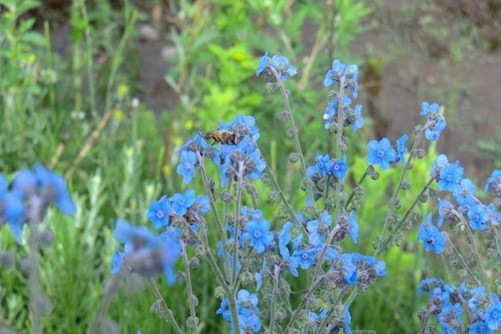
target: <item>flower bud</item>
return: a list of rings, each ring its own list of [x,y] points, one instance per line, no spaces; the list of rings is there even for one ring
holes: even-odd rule
[[[295,163],[299,161],[300,159],[300,157],[298,153],[296,152],[292,152],[289,156],[289,160],[291,163]]]
[[[44,247],[48,247],[51,245],[55,238],[53,230],[50,228],[46,228],[46,229],[39,233],[38,235],[40,244]]]

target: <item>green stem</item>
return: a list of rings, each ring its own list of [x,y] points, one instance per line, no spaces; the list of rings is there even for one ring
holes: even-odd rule
[[[156,282],[154,278],[150,278],[149,281],[153,291],[157,299],[157,302],[159,302],[163,309],[162,315],[166,317],[167,322],[169,323],[173,326],[174,330],[177,334],[183,334],[183,332],[179,326],[172,312],[168,307],[157,286]]]
[[[186,283],[188,291],[188,299],[190,311],[191,319],[190,323],[194,332],[194,333],[198,333],[198,319],[196,315],[196,310],[194,300],[194,295],[192,287],[191,275],[190,270],[190,264],[187,255],[187,251],[185,243],[182,241],[180,241],[184,266],[186,277]]]
[[[369,164],[364,173],[358,182],[357,182],[349,196],[345,205],[344,209],[347,210],[350,204],[354,197],[356,189],[361,186],[365,179],[369,174],[369,170],[372,168],[374,168],[370,165]]]
[[[292,326],[297,319],[298,319],[299,315],[303,308],[306,304],[308,299],[312,296],[314,292],[320,285],[323,279],[319,277],[319,279],[313,282],[308,291],[302,299],[299,305],[294,311],[289,320],[283,332],[283,334],[288,334],[291,329]]]
[[[238,234],[240,226],[240,210],[242,190],[242,184],[243,176],[245,168],[243,162],[239,162],[238,166],[237,177],[237,183],[236,188],[237,194],[236,199],[235,220],[234,225],[233,252],[232,277],[232,285],[234,289],[237,285],[238,279],[237,274],[238,247],[239,248]]]
[[[462,219],[468,236],[471,242],[471,244],[472,250],[478,265],[480,269],[480,275],[482,282],[486,289],[488,298],[490,299],[491,294],[490,292],[489,281],[486,275],[486,271],[481,259],[480,260],[479,251],[477,247],[476,248],[474,236],[468,223]]]
[[[423,128],[418,135],[410,151],[410,154],[407,160],[402,173],[396,190],[391,199],[389,203],[389,208],[388,213],[386,217],[385,222],[381,236],[381,240],[385,240],[387,231],[389,227],[390,219],[393,215],[395,210],[395,203],[397,199],[402,186],[403,181],[405,178],[409,169],[412,160],[415,154],[423,135],[425,129]],[[380,247],[381,243],[379,242],[377,247],[376,254],[378,254],[383,251],[384,248]]]
[[[123,267],[108,283],[107,285],[99,306],[98,311],[91,325],[87,331],[87,334],[97,334],[99,326],[102,322],[105,316],[110,303],[113,296],[116,292],[118,287],[119,280],[122,275]]]
[[[320,334],[323,330],[325,330],[327,324],[334,313],[337,305],[345,294],[348,289],[349,285],[346,285],[340,292],[336,299],[332,305],[332,306],[328,313],[318,328],[316,332],[316,334]]]
[[[308,193],[312,201],[314,201],[314,195],[312,187],[310,182],[307,176],[307,168],[304,157],[299,138],[299,132],[294,120],[292,113],[289,100],[289,95],[279,74],[272,66],[268,67],[275,78],[285,105],[286,113],[288,117],[291,124],[292,132],[295,146],[300,162]],[[317,216],[318,216],[317,210],[314,204],[312,206],[314,209]]]
[[[275,311],[277,297],[278,291],[278,284],[280,273],[280,266],[276,265],[275,265],[274,269],[273,278],[273,287],[270,312],[270,317],[269,334],[273,334],[274,332],[274,327],[276,318]]]
[[[378,243],[378,247],[375,254],[376,257],[382,253],[390,243],[392,241],[393,237],[399,230],[405,222],[408,217],[417,204],[419,203],[422,196],[429,188],[433,181],[436,179],[432,177],[426,184],[419,194],[418,195],[411,206],[407,211],[403,218],[398,222],[392,234],[391,233],[382,245],[381,249],[380,247],[381,243]]]
[[[462,264],[464,269],[466,270],[475,281],[478,286],[481,286],[482,284],[480,280],[478,279],[464,259],[462,255],[456,247],[450,238],[447,238],[451,246],[457,257],[458,257]]]

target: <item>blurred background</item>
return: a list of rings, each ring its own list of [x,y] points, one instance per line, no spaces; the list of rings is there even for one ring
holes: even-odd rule
[[[360,96],[356,102],[363,105],[364,128],[351,138],[348,161],[351,167],[348,183],[352,184],[365,170],[366,141],[385,136],[395,139],[406,133],[410,135],[418,122],[421,100],[443,104],[448,125],[438,144],[412,171],[413,188],[402,196],[403,206],[408,207],[425,182],[434,157],[441,152],[465,166],[465,174],[481,188],[492,169],[501,169],[501,0],[376,0],[372,1],[350,0],[193,0],[163,1],[87,0],[0,0],[0,171],[11,177],[16,170],[40,162],[66,176],[79,211],[73,220],[51,212],[45,224],[55,230],[56,242],[42,252],[42,288],[52,300],[52,313],[43,321],[46,333],[83,333],[93,317],[110,270],[109,260],[116,246],[111,234],[116,217],[149,226],[144,215],[150,203],[163,194],[172,194],[185,189],[175,172],[180,145],[199,131],[217,128],[219,120],[229,121],[238,113],[254,115],[261,130],[260,146],[283,188],[300,208],[305,198],[299,190],[300,169],[287,161],[294,145],[284,137],[287,127],[278,119],[284,108],[278,95],[269,95],[261,80],[254,76],[258,57],[265,53],[286,55],[299,71],[287,84],[308,163],[312,164],[317,153],[333,151],[322,120],[329,93],[321,83],[334,58],[359,65]],[[419,324],[417,313],[422,301],[416,293],[416,284],[424,276],[455,277],[454,273],[447,272],[440,258],[422,254],[413,231],[400,248],[392,248],[385,256],[390,274],[352,304],[353,329],[374,329],[378,333],[415,333]],[[13,251],[16,259],[14,266],[0,270],[0,324],[23,333],[30,331],[26,277],[18,268],[27,246],[16,245],[7,228],[0,229],[0,249]],[[149,311],[155,297],[139,282],[128,282],[129,286],[114,299],[108,316],[123,333],[146,333],[168,332],[169,327]],[[366,183],[366,203],[359,213],[361,239],[357,248],[347,245],[350,250],[371,254],[373,237],[381,230],[388,196],[400,172],[386,171],[378,183]],[[214,296],[215,282],[203,260],[195,278],[204,333],[220,333],[222,320],[214,315],[219,302]],[[173,301],[179,320],[187,317],[186,295],[178,288],[162,288],[167,302]],[[264,211],[276,227],[284,222],[267,201],[268,185],[259,183]],[[202,193],[202,185],[195,182],[195,189]],[[433,206],[423,205],[423,213]]]

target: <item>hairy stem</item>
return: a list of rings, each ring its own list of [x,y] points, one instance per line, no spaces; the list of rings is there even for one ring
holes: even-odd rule
[[[299,305],[294,311],[289,320],[283,332],[283,334],[288,334],[291,329],[291,328],[294,323],[298,318],[300,313],[306,304],[308,299],[312,296],[314,292],[320,285],[323,280],[323,278],[319,278],[311,284],[310,288],[307,292],[303,297]]]
[[[324,330],[326,326],[330,320],[335,311],[336,306],[337,306],[347,291],[349,286],[347,285],[340,291],[338,296],[337,297],[328,313],[318,328],[316,332],[316,334],[320,334],[322,331],[323,328]]]
[[[232,285],[234,289],[237,285],[238,278],[237,275],[237,271],[238,249],[239,247],[238,234],[240,226],[240,212],[242,189],[242,185],[243,175],[245,168],[243,162],[239,162],[237,174],[237,179],[236,192],[237,190],[236,201],[235,217],[234,228],[234,236],[233,241],[234,245],[233,253],[232,276]]]
[[[411,206],[403,217],[397,224],[392,234],[389,235],[382,245],[382,247],[379,247],[382,243],[378,243],[378,248],[376,250],[375,256],[377,256],[381,254],[386,248],[389,245],[393,238],[403,225],[408,217],[412,211],[420,201],[420,199],[422,196],[429,188],[435,179],[436,178],[431,178],[426,184],[419,194],[418,195]]]
[[[361,186],[365,179],[369,174],[369,170],[374,167],[371,166],[370,164],[366,169],[364,173],[358,182],[357,182],[349,196],[346,203],[345,204],[345,210],[348,210],[350,204],[354,197],[356,189]]]
[[[308,179],[307,174],[307,169],[305,161],[304,156],[299,138],[299,132],[294,120],[291,109],[289,99],[289,95],[285,87],[280,75],[274,68],[270,66],[271,72],[275,78],[283,99],[286,111],[286,114],[291,124],[292,132],[295,146],[300,162],[304,178],[306,182],[306,186],[308,194],[313,202],[314,200],[313,190],[311,184]],[[317,214],[316,209],[315,205],[312,206]]]
[[[98,333],[98,329],[102,322],[105,316],[110,303],[113,296],[116,292],[118,287],[119,281],[122,275],[122,270],[116,274],[108,283],[106,287],[99,306],[98,311],[91,325],[87,331],[87,334],[94,334]]]
[[[195,303],[193,298],[194,296],[191,279],[190,265],[189,260],[187,256],[186,244],[182,241],[180,242],[181,246],[182,254],[184,265],[185,272],[186,276],[186,283],[188,291],[188,299],[190,311],[191,319],[191,323],[194,333],[198,333],[198,319],[196,315],[196,308]]]
[[[177,334],[183,334],[183,332],[179,326],[172,312],[167,305],[159,290],[155,280],[154,278],[150,278],[149,281],[153,291],[157,299],[157,302],[159,302],[163,309],[162,315],[165,316],[165,320],[173,326],[174,330]]]
[[[464,259],[462,255],[456,247],[450,238],[447,238],[454,252],[460,261],[464,269],[468,272],[472,279],[474,279],[477,285],[480,286],[482,285],[481,281],[478,279],[469,266]]]
[[[405,178],[409,169],[412,160],[414,156],[422,138],[425,129],[423,127],[420,131],[410,151],[410,154],[404,166],[404,169],[402,173],[396,190],[391,199],[389,203],[389,207],[385,222],[381,236],[381,240],[385,240],[387,231],[389,227],[390,219],[393,215],[395,211],[395,203],[397,199],[402,186],[403,181]],[[379,242],[377,248],[376,253],[378,254],[385,249],[381,246],[381,242]]]
[[[280,266],[276,265],[275,264],[273,275],[273,287],[271,303],[270,314],[270,318],[269,333],[272,334],[274,333],[274,327],[276,318],[275,313],[276,304],[278,291],[278,285],[280,273]]]

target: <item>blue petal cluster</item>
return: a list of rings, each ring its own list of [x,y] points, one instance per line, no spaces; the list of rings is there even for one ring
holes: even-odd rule
[[[427,140],[434,141],[438,141],[440,135],[446,126],[446,121],[444,117],[440,113],[440,107],[437,103],[431,104],[427,102],[422,102],[422,110],[420,115],[428,118],[424,126],[425,136]]]
[[[182,176],[185,183],[190,183],[195,175],[195,170],[199,163],[207,158],[211,160],[219,167],[221,180],[223,186],[231,179],[236,178],[239,172],[242,171],[243,176],[251,180],[262,178],[266,164],[256,143],[260,135],[259,130],[255,125],[255,119],[251,116],[245,116],[238,114],[232,121],[227,124],[221,122],[218,131],[228,131],[234,133],[238,139],[236,143],[223,143],[216,147],[209,146],[207,142],[198,134],[184,145],[181,150],[181,161],[177,168],[178,174]]]
[[[284,56],[280,55],[275,55],[270,58],[266,52],[258,61],[258,67],[256,71],[256,76],[264,76],[267,78],[273,77],[272,70],[278,73],[282,81],[287,81],[290,76],[294,76],[297,72],[297,68],[291,64],[288,59]]]
[[[447,240],[445,236],[441,233],[437,227],[432,224],[432,214],[430,213],[426,219],[420,227],[419,231],[418,240],[423,241],[423,244],[426,251],[433,251],[438,254],[442,253],[444,249]]]
[[[328,155],[317,155],[315,165],[307,167],[307,174],[308,178],[312,179],[316,174],[322,177],[331,176],[335,176],[337,180],[342,181],[345,175],[348,168],[346,161],[346,155],[340,160],[333,159]]]
[[[370,165],[377,165],[384,170],[389,168],[391,163],[395,161],[397,157],[397,153],[391,144],[388,138],[382,138],[379,142],[375,140],[371,140],[368,144],[368,153],[367,160]]]
[[[160,271],[163,271],[167,283],[171,285],[175,283],[175,265],[180,255],[181,250],[179,238],[179,232],[173,228],[162,235],[161,237],[154,234],[145,227],[132,226],[126,220],[117,220],[114,232],[115,239],[123,245],[123,250],[117,249],[111,259],[112,267],[112,273],[118,273],[126,261],[128,269],[145,276],[150,277],[156,274]]]
[[[237,294],[237,309],[239,325],[240,325],[239,333],[258,333],[261,329],[262,325],[259,317],[258,298],[256,294],[251,293],[244,289],[240,289]],[[231,313],[229,307],[229,302],[227,298],[222,300],[220,307],[216,312],[216,314],[221,314],[226,321],[230,324],[231,332],[236,333],[232,323]]]
[[[6,222],[17,242],[22,244],[22,231],[25,223],[30,222],[41,222],[45,215],[46,211],[49,206],[54,205],[63,213],[70,216],[75,214],[76,208],[74,203],[70,195],[65,181],[62,176],[52,171],[37,163],[32,170],[26,169],[20,170],[15,176],[10,186],[6,177],[0,173],[0,222]]]
[[[497,295],[493,293],[489,296],[484,287],[468,287],[464,282],[458,287],[453,285],[445,284],[443,280],[434,278],[427,278],[422,280],[418,287],[419,294],[427,294],[433,302],[428,304],[426,312],[436,315],[442,331],[442,333],[455,333],[464,332],[465,325],[463,320],[467,321],[466,328],[469,328],[469,333],[477,334],[484,333],[492,333],[500,328],[501,316],[501,304]],[[468,314],[468,317],[461,317],[464,313]]]
[[[153,224],[155,229],[158,229],[170,226],[171,221],[174,219],[180,219],[181,217],[189,223],[195,224],[200,220],[199,215],[204,214],[210,211],[210,203],[208,197],[204,195],[196,196],[195,191],[191,189],[182,194],[177,193],[170,197],[163,196],[158,200],[152,203],[149,208],[147,213],[147,217]]]

